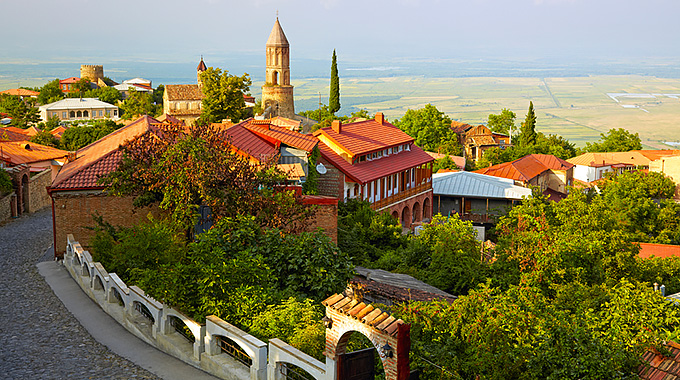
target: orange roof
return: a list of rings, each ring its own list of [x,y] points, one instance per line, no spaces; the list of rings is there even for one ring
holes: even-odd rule
[[[24,141],[5,141],[0,143],[0,156],[2,160],[8,162],[12,165],[27,164],[44,161],[67,157],[69,152],[36,143],[31,143]]]
[[[374,119],[341,125],[340,133],[336,132],[332,127],[328,127],[314,131],[314,136],[323,135],[346,151],[351,156],[378,151],[391,147],[414,142],[413,138],[393,125],[386,121],[380,123]]]
[[[0,92],[0,94],[7,94],[15,96],[27,97],[37,97],[40,93],[38,92],[20,88],[18,89],[10,89]]]
[[[469,124],[456,121],[452,121],[451,124],[451,129],[455,132],[453,133],[458,133],[465,132],[472,128],[473,126]]]
[[[303,150],[309,152],[311,152],[318,143],[318,139],[310,135],[302,134],[284,127],[280,127],[276,125],[270,120],[256,120],[251,118],[239,124],[241,124],[250,131],[275,144],[278,142],[294,148]]]
[[[474,171],[478,173],[484,174],[521,181],[528,181],[546,171],[547,170],[567,170],[573,167],[574,165],[566,161],[552,155],[536,154],[531,154],[511,162],[504,163]]]
[[[642,364],[638,368],[638,375],[640,379],[647,380],[678,379],[680,376],[680,345],[673,341],[669,341],[663,344],[668,351],[668,356],[659,352],[653,348],[648,349],[641,357]]]
[[[297,131],[300,129],[302,122],[297,120],[294,120],[286,118],[280,116],[276,116],[276,117],[270,119],[271,126],[272,125],[273,125],[285,128],[291,130]]]
[[[442,159],[446,157],[447,156],[460,168],[464,168],[466,163],[466,159],[464,157],[458,156],[449,155],[438,153],[426,151],[426,153],[436,160]]]
[[[71,77],[59,81],[60,84],[68,84],[77,83],[80,79],[81,78],[75,77]]]
[[[24,130],[14,127],[6,127],[4,128],[0,128],[0,141],[27,141],[31,138],[26,134]],[[18,129],[22,132],[14,131]]]
[[[649,159],[650,161],[654,161],[663,157],[680,155],[680,150],[638,150],[633,152],[638,152]]]
[[[398,173],[407,169],[430,162],[435,160],[423,150],[412,144],[411,151],[404,151],[374,160],[351,164],[337,154],[331,149],[321,142],[319,148],[321,155],[332,164],[352,181],[362,184],[393,174]]]
[[[652,257],[661,258],[676,257],[680,257],[680,246],[676,245],[659,244],[649,243],[640,243],[640,250],[638,256],[639,257],[644,259]]]
[[[59,126],[49,131],[49,133],[58,138],[61,138],[64,133],[66,130],[67,129],[63,126]]]
[[[272,157],[278,153],[278,147],[274,144],[262,138],[250,131],[243,125],[245,123],[240,123],[235,125],[213,124],[213,126],[226,126],[226,131],[225,132],[229,138],[229,141],[236,150],[253,158],[259,161],[265,161]]]
[[[32,137],[41,132],[42,131],[38,128],[34,126],[31,126],[26,129],[25,130],[26,135]]]
[[[202,56],[198,66],[197,67],[197,71],[201,71],[202,72],[207,70],[207,68],[204,62]]]
[[[142,116],[134,122],[117,130],[106,136],[76,151],[76,159],[68,162],[64,165],[52,183],[51,189],[64,190],[86,188],[103,188],[96,183],[99,176],[116,169],[119,162],[122,158],[122,153],[119,149],[120,145],[127,141],[132,140],[153,129],[153,124],[159,124],[157,120],[147,116]]]
[[[644,166],[649,164],[649,159],[638,152],[632,151],[630,152],[595,152],[585,153],[579,156],[568,159],[567,161],[572,164],[576,165],[592,167],[597,167],[610,166],[616,164],[627,164],[636,166],[640,165]]]
[[[295,163],[291,164],[278,164],[277,167],[282,171],[287,174],[289,180],[298,180],[306,175],[302,166],[300,163]]]

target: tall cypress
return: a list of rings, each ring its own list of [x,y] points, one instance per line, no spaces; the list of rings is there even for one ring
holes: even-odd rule
[[[336,53],[334,48],[332,58],[331,73],[330,84],[329,107],[329,111],[334,114],[336,112],[341,108],[340,101],[339,79],[338,74]]]
[[[536,144],[537,133],[535,132],[536,116],[534,110],[533,103],[530,101],[529,109],[524,122],[522,124],[520,132],[519,145],[522,146],[532,146]]]

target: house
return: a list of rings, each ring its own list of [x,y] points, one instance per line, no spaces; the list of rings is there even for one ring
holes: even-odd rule
[[[134,78],[127,80],[123,81],[123,84],[130,84],[135,85],[149,89],[152,89],[152,81],[141,78]]]
[[[95,98],[67,98],[45,105],[39,107],[40,115],[42,120],[46,121],[51,117],[57,117],[63,121],[70,121],[96,119],[102,119],[109,118],[115,120],[119,119],[119,111],[117,106],[101,101]]]
[[[18,89],[11,89],[3,91],[0,92],[0,94],[6,94],[14,96],[19,96],[23,101],[27,98],[32,98],[37,99],[37,98],[40,93],[38,92],[20,88]]]
[[[636,169],[649,169],[652,162],[661,160],[662,158],[680,155],[680,151],[676,150],[637,150],[626,152],[595,152],[585,153],[579,156],[568,159],[567,161],[575,165],[574,172],[574,179],[587,183],[596,181],[602,179],[606,173],[620,174],[626,171],[630,171]]]
[[[347,200],[356,198],[368,201],[375,210],[388,212],[401,221],[402,225],[408,228],[415,222],[419,223],[431,218],[432,202],[432,164],[434,159],[414,144],[414,139],[385,120],[383,113],[377,112],[374,119],[346,124],[336,120],[332,126],[315,131],[313,135],[320,140],[319,148],[321,155],[320,164],[316,169],[320,174],[318,178],[318,189],[320,194]]]
[[[51,169],[55,176],[69,155],[69,152],[51,147],[26,141],[0,141],[0,168],[16,166],[24,164],[28,166],[31,172],[41,172],[45,170]]]
[[[538,188],[551,199],[558,200],[566,196],[567,192],[567,187],[573,185],[573,164],[552,155],[538,154],[530,154],[514,161],[496,165],[475,171],[477,173],[489,175],[504,178],[511,179],[518,185],[526,187],[534,186]]]
[[[659,172],[670,178],[676,184],[676,188],[674,197],[676,200],[680,200],[680,152],[674,151],[679,153],[677,155],[661,157],[649,163],[649,172]]]
[[[207,69],[202,58],[197,68],[198,84],[164,85],[163,106],[164,113],[175,118],[182,120],[185,124],[190,125],[200,117],[202,109],[202,102],[204,95],[201,89],[200,74]]]
[[[153,90],[151,88],[136,84],[128,83],[124,83],[112,86],[121,93],[123,101],[128,97],[130,91],[132,90],[149,94],[153,94]]]
[[[504,214],[515,204],[521,202],[523,198],[531,196],[532,191],[526,187],[515,185],[514,180],[472,172],[461,171],[433,174],[432,184],[433,192],[433,213],[438,213],[444,215],[459,214],[461,220],[470,221],[477,223],[495,223],[496,218]]]
[[[80,81],[81,78],[75,77],[72,77],[61,80],[59,80],[59,85],[62,91],[66,94],[71,93],[69,92],[75,91],[75,84]]]
[[[498,147],[502,149],[510,145],[510,137],[507,135],[493,132],[487,127],[483,125],[474,126],[464,123],[453,121],[450,128],[458,135],[459,144],[463,147],[465,158],[473,162],[483,157],[484,152],[489,149],[494,147]]]

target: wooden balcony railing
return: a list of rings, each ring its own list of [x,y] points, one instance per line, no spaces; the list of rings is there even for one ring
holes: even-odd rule
[[[496,217],[493,215],[485,214],[481,214],[465,213],[460,215],[460,219],[464,221],[471,221],[474,223],[484,223],[495,224],[496,222]]]
[[[420,185],[411,188],[380,200],[371,204],[371,208],[374,210],[377,210],[389,205],[393,204],[405,199],[423,192],[428,190],[432,188],[432,182],[427,182]]]

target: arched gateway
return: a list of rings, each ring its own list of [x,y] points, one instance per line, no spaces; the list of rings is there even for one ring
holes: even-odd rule
[[[321,303],[327,308],[324,320],[326,327],[326,345],[324,354],[327,358],[327,371],[335,371],[338,380],[345,380],[354,379],[361,380],[372,377],[361,377],[357,372],[357,366],[362,365],[369,366],[369,364],[357,364],[361,357],[346,353],[347,344],[352,333],[357,332],[364,335],[370,340],[377,351],[384,367],[386,380],[408,380],[410,373],[409,354],[411,342],[410,337],[410,325],[400,319],[396,319],[387,313],[350,297],[346,297],[340,294],[335,294]],[[370,354],[370,365],[373,365],[373,356]],[[334,363],[336,368],[331,368],[330,364]],[[361,356],[361,350],[356,352]]]

